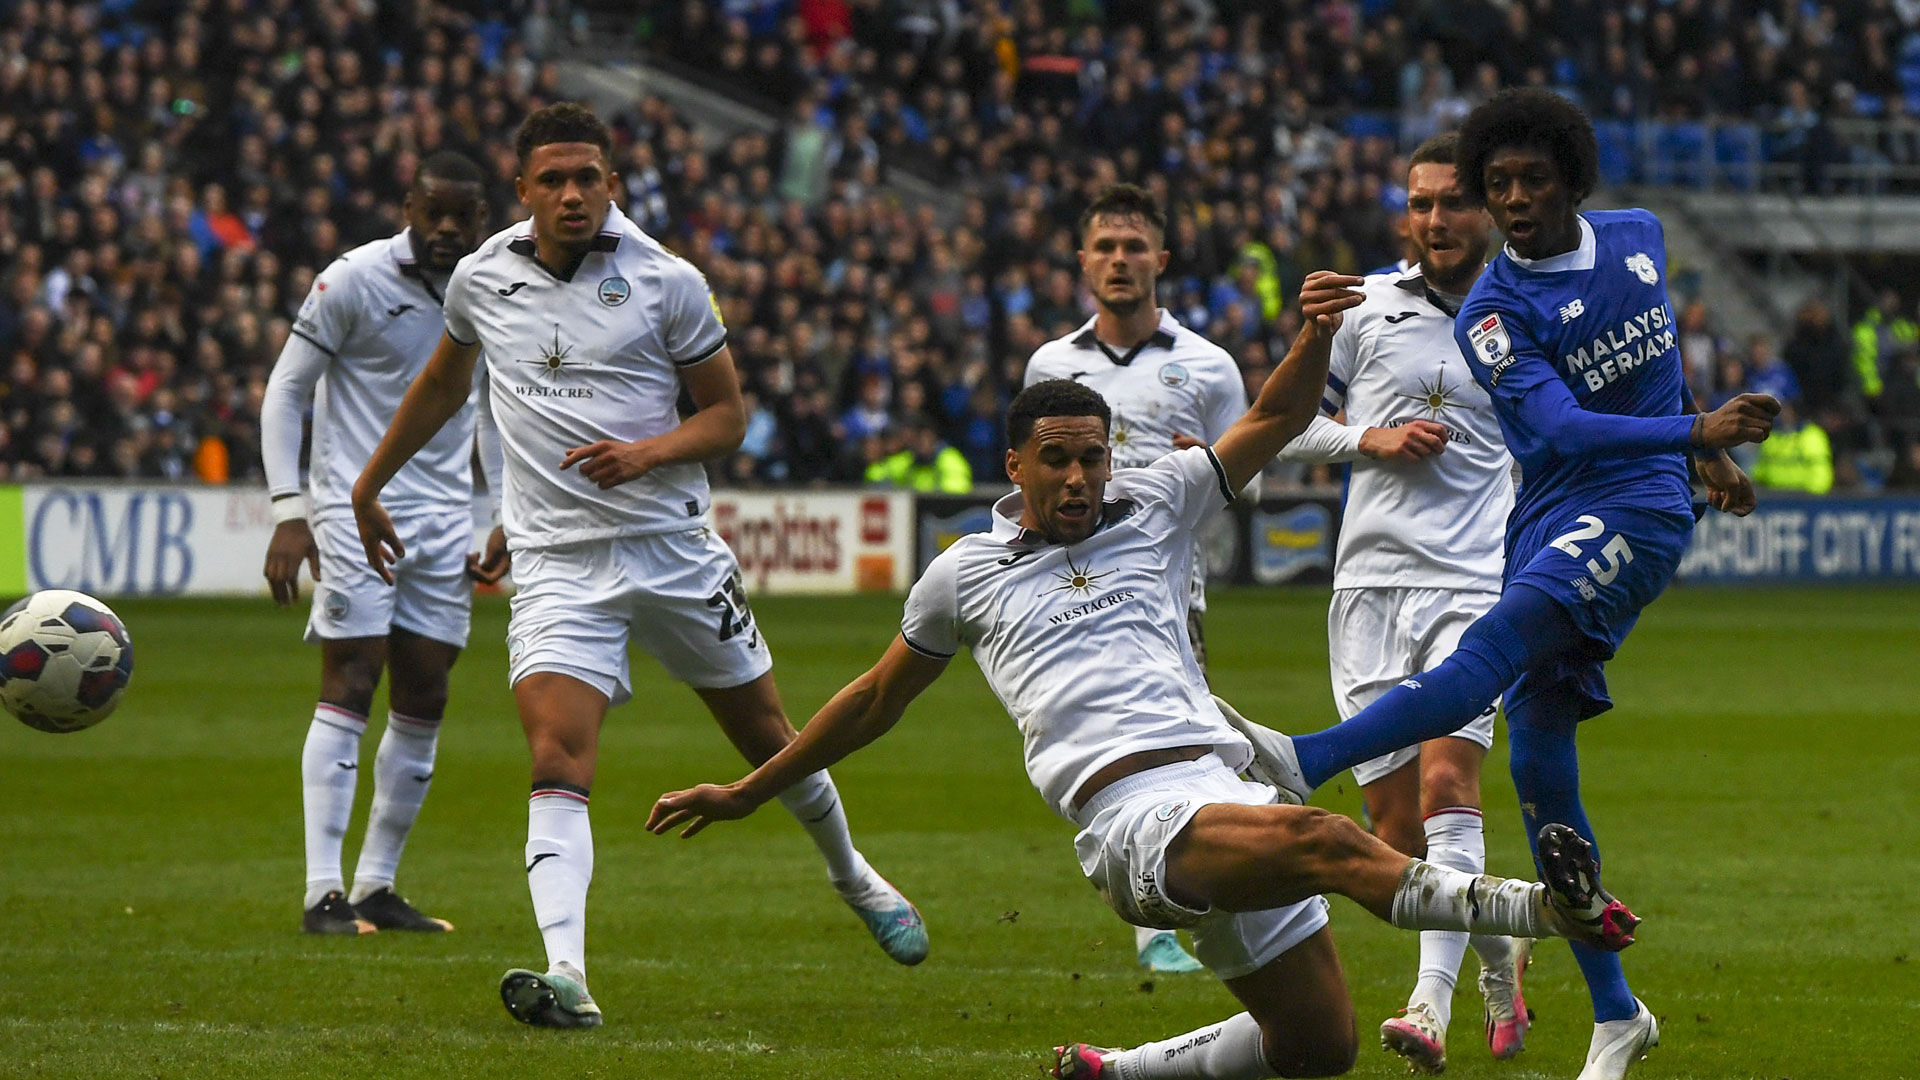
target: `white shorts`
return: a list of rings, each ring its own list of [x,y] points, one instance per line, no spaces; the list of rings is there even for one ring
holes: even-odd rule
[[[1321,896],[1266,911],[1236,912],[1185,907],[1164,892],[1167,847],[1202,807],[1218,803],[1260,806],[1278,802],[1274,788],[1240,779],[1216,754],[1190,761],[1148,770],[1126,777],[1100,791],[1076,816],[1083,828],[1074,841],[1083,872],[1117,914],[1131,924],[1158,929],[1191,929],[1198,958],[1221,980],[1252,974],[1312,935],[1328,923],[1327,904]]]
[[[333,518],[309,523],[320,555],[321,573],[314,589],[305,635],[306,641],[385,637],[396,627],[445,643],[464,648],[469,634],[473,584],[466,573],[474,532],[471,518],[463,509],[455,514],[418,513],[395,518],[393,523],[407,555],[391,566],[395,581],[391,587],[381,580],[368,564],[353,518]]]
[[[1455,650],[1466,628],[1499,601],[1498,591],[1408,588],[1352,588],[1334,590],[1329,612],[1330,667],[1336,707],[1343,721],[1352,717],[1404,679],[1437,666]],[[1418,759],[1418,744],[1361,763],[1353,768],[1356,781],[1364,788]],[[1498,701],[1453,735],[1490,749]]]
[[[751,682],[772,668],[770,653],[751,613],[733,553],[709,528],[700,527],[680,532],[618,538],[513,552],[513,575],[518,589],[512,600],[508,636],[510,685],[538,671],[566,674],[594,686],[617,705],[632,697],[627,648],[630,639],[652,654],[673,677],[695,688],[731,688]]]

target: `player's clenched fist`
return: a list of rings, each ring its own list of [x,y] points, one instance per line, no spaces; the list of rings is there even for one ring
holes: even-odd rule
[[[1416,462],[1439,454],[1445,450],[1448,440],[1447,430],[1443,425],[1427,420],[1414,420],[1400,426],[1368,428],[1361,436],[1358,447],[1361,453],[1372,459],[1399,462]]]
[[[1766,440],[1781,409],[1779,401],[1769,395],[1745,393],[1736,396],[1712,412],[1699,415],[1694,422],[1693,439],[1696,448],[1722,450],[1747,443],[1757,443]]]
[[[1364,302],[1364,294],[1354,290],[1365,282],[1361,277],[1339,274],[1329,271],[1315,271],[1307,276],[1302,286],[1299,301],[1304,322],[1303,332],[1310,332],[1323,339],[1330,339],[1341,325],[1343,312]]]

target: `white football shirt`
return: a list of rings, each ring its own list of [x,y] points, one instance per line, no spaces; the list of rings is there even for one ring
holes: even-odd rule
[[[1513,464],[1489,396],[1475,381],[1453,336],[1454,319],[1430,297],[1423,275],[1417,270],[1368,278],[1362,288],[1366,301],[1348,312],[1332,342],[1328,387],[1321,411],[1328,417],[1345,407],[1346,427],[1320,417],[1280,455],[1289,460],[1351,460],[1354,464],[1336,551],[1334,588],[1403,587],[1500,590],[1504,559],[1505,525],[1514,504]],[[1415,463],[1385,462],[1358,455],[1358,435],[1367,428],[1400,426],[1417,419],[1437,422],[1448,430],[1449,444],[1439,456]]]
[[[727,344],[727,334],[705,279],[691,264],[672,254],[613,207],[591,249],[569,277],[561,278],[536,261],[531,219],[487,239],[457,267],[447,292],[447,332],[456,342],[481,344],[487,364],[490,406],[505,456],[501,518],[513,550],[686,529],[699,524],[709,507],[709,489],[699,463],[666,465],[604,492],[574,469],[559,470],[568,450],[601,440],[634,441],[659,435],[678,427],[679,370],[712,358]]]
[[[1175,450],[1173,436],[1181,433],[1211,445],[1248,410],[1248,398],[1237,364],[1225,350],[1183,325],[1161,308],[1159,327],[1147,341],[1129,352],[1118,352],[1098,341],[1092,319],[1074,333],[1042,345],[1029,358],[1024,385],[1055,378],[1075,380],[1099,392],[1111,408],[1110,451],[1115,469],[1142,467]]]
[[[296,371],[284,356],[269,381],[269,396],[299,399],[291,408],[262,409],[263,459],[272,496],[298,494],[299,413],[308,387],[313,387],[313,418],[309,473],[312,521],[351,516],[351,488],[385,433],[408,388],[429,360],[443,332],[442,290],[415,261],[408,230],[343,253],[317,277],[292,326],[292,333],[327,356],[322,371]],[[393,514],[468,509],[473,493],[471,466],[476,408],[471,395],[466,406],[399,470],[381,494],[382,504]]]
[[[1110,450],[1114,469],[1142,467],[1174,451],[1173,435],[1182,434],[1211,445],[1248,410],[1249,403],[1238,365],[1227,351],[1177,321],[1169,312],[1160,308],[1158,329],[1147,341],[1128,352],[1118,352],[1097,339],[1092,319],[1072,334],[1041,345],[1029,358],[1024,385],[1055,378],[1076,380],[1100,393],[1111,409]],[[1205,610],[1205,566],[1203,557],[1195,557],[1189,600],[1194,609]]]
[[[945,659],[965,644],[1023,735],[1028,776],[1049,806],[1071,821],[1071,798],[1088,778],[1113,760],[1142,751],[1194,745],[1213,746],[1228,766],[1238,771],[1251,757],[1250,744],[1221,718],[1187,641],[1185,589],[1200,523],[1230,500],[1224,471],[1209,447],[1195,447],[1166,456],[1146,467],[1116,471],[1105,489],[1101,524],[1090,537],[1074,545],[1054,545],[1017,524],[1024,505],[1017,491],[995,503],[991,532],[964,535],[932,561],[907,598],[901,636],[917,652]]]

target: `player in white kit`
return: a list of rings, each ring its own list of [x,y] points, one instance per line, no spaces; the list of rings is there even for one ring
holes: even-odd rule
[[[1280,456],[1294,461],[1354,463],[1337,549],[1328,649],[1337,709],[1346,720],[1408,676],[1433,668],[1454,651],[1464,630],[1500,598],[1506,520],[1514,505],[1513,464],[1488,395],[1474,380],[1453,337],[1453,315],[1482,270],[1493,224],[1482,206],[1464,199],[1455,181],[1452,133],[1422,143],[1410,160],[1407,226],[1416,264],[1409,270],[1368,277],[1363,304],[1349,313],[1333,341],[1324,411]],[[1485,847],[1480,804],[1480,770],[1492,740],[1496,707],[1492,706],[1459,732],[1371,760],[1354,769],[1375,834],[1402,852],[1471,873],[1485,869]],[[1453,988],[1469,941],[1462,932],[1428,931],[1421,935],[1419,976],[1404,1012],[1381,1025],[1383,1043],[1423,1072],[1443,1071]],[[1529,954],[1527,941],[1476,936],[1489,1046],[1497,1059],[1520,1053],[1529,1022],[1519,983]],[[1344,409],[1345,424],[1330,418]]]
[[[526,851],[529,888],[548,957],[548,971],[509,970],[499,988],[508,1012],[526,1023],[559,1027],[597,1027],[602,1014],[585,987],[584,915],[594,858],[587,803],[604,711],[632,696],[626,645],[636,641],[699,695],[730,740],[750,762],[763,762],[795,738],[772,679],[770,654],[745,598],[736,560],[705,520],[710,498],[701,462],[735,450],[744,434],[744,407],[719,310],[700,272],[638,229],[610,202],[619,182],[609,167],[610,132],[589,110],[565,102],[530,114],[516,138],[517,192],[533,216],[490,238],[460,264],[448,286],[445,334],[353,490],[364,557],[382,576],[407,547],[378,499],[391,477],[459,410],[477,358],[485,352],[486,396],[504,452],[503,517],[517,587],[508,634],[510,680],[529,744],[533,780]],[[784,788],[779,797],[821,849],[834,887],[892,959],[910,965],[924,959],[929,944],[919,913],[854,850],[836,790],[825,771],[816,771]],[[684,384],[697,410],[681,421],[675,405]]]
[[[1057,379],[1026,388],[1010,406],[1008,472],[1020,490],[995,505],[993,531],[964,536],[932,561],[908,598],[901,631],[876,666],[843,688],[781,753],[734,785],[706,785],[662,796],[649,819],[649,829],[691,836],[712,821],[744,817],[792,781],[833,763],[884,734],[964,644],[1022,732],[1028,775],[1049,806],[1081,828],[1075,842],[1083,872],[1115,911],[1137,926],[1192,928],[1200,956],[1247,1011],[1173,1039],[1118,1051],[1076,1044],[1055,1048],[1051,1076],[1081,1080],[1250,1080],[1275,1075],[1333,1075],[1351,1068],[1357,1045],[1352,1009],[1319,893],[1340,892],[1396,926],[1535,935],[1592,933],[1560,912],[1568,900],[1541,884],[1471,875],[1398,854],[1349,819],[1312,807],[1279,804],[1275,788],[1238,778],[1254,751],[1208,692],[1184,631],[1185,590],[1199,523],[1220,509],[1311,419],[1326,381],[1327,344],[1362,279],[1315,272],[1300,296],[1306,327],[1247,414],[1212,446],[1183,449],[1140,469],[1109,470],[1106,403],[1088,387]],[[1569,856],[1548,869],[1598,873],[1588,851]]]
[[[444,328],[442,301],[454,265],[477,246],[486,211],[482,172],[463,156],[440,152],[420,164],[405,201],[406,230],[344,254],[320,274],[305,301],[269,381],[262,407],[262,449],[276,524],[264,566],[274,599],[284,608],[297,598],[299,565],[307,561],[316,580],[305,638],[321,645],[322,687],[302,755],[307,872],[303,927],[309,933],[354,934],[383,929],[445,931],[451,924],[419,913],[393,890],[399,858],[429,788],[452,667],[468,636],[472,581],[497,579],[505,567],[504,539],[495,531],[484,568],[471,558],[475,415],[469,404],[395,477],[390,505],[412,555],[394,568],[395,587],[389,588],[366,566],[352,518],[351,486]],[[389,671],[389,713],[374,765],[374,799],[350,894],[342,881],[342,846],[354,803],[362,736],[382,669]],[[299,460],[303,414],[311,398],[313,415],[308,496],[302,494]]]
[[[1085,281],[1098,309],[1095,317],[1071,335],[1044,344],[1030,356],[1024,378],[1025,386],[1055,378],[1077,381],[1099,392],[1112,411],[1110,443],[1113,468],[1140,468],[1178,449],[1214,443],[1246,410],[1249,404],[1238,365],[1226,351],[1180,323],[1156,304],[1157,280],[1171,257],[1164,246],[1165,218],[1152,194],[1128,183],[1103,191],[1081,215],[1079,257]],[[1170,931],[1135,928],[1138,963],[1156,972],[1175,973],[1204,970]],[[1186,618],[1191,646],[1204,674],[1206,657],[1202,625],[1206,579],[1204,552],[1196,552]]]

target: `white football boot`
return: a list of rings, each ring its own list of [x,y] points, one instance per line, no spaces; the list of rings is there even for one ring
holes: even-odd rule
[[[1633,1063],[1643,1058],[1649,1050],[1658,1044],[1659,1032],[1657,1020],[1646,1006],[1636,998],[1637,1013],[1629,1019],[1596,1023],[1583,1071],[1579,1075],[1578,1080],[1622,1080]]]

